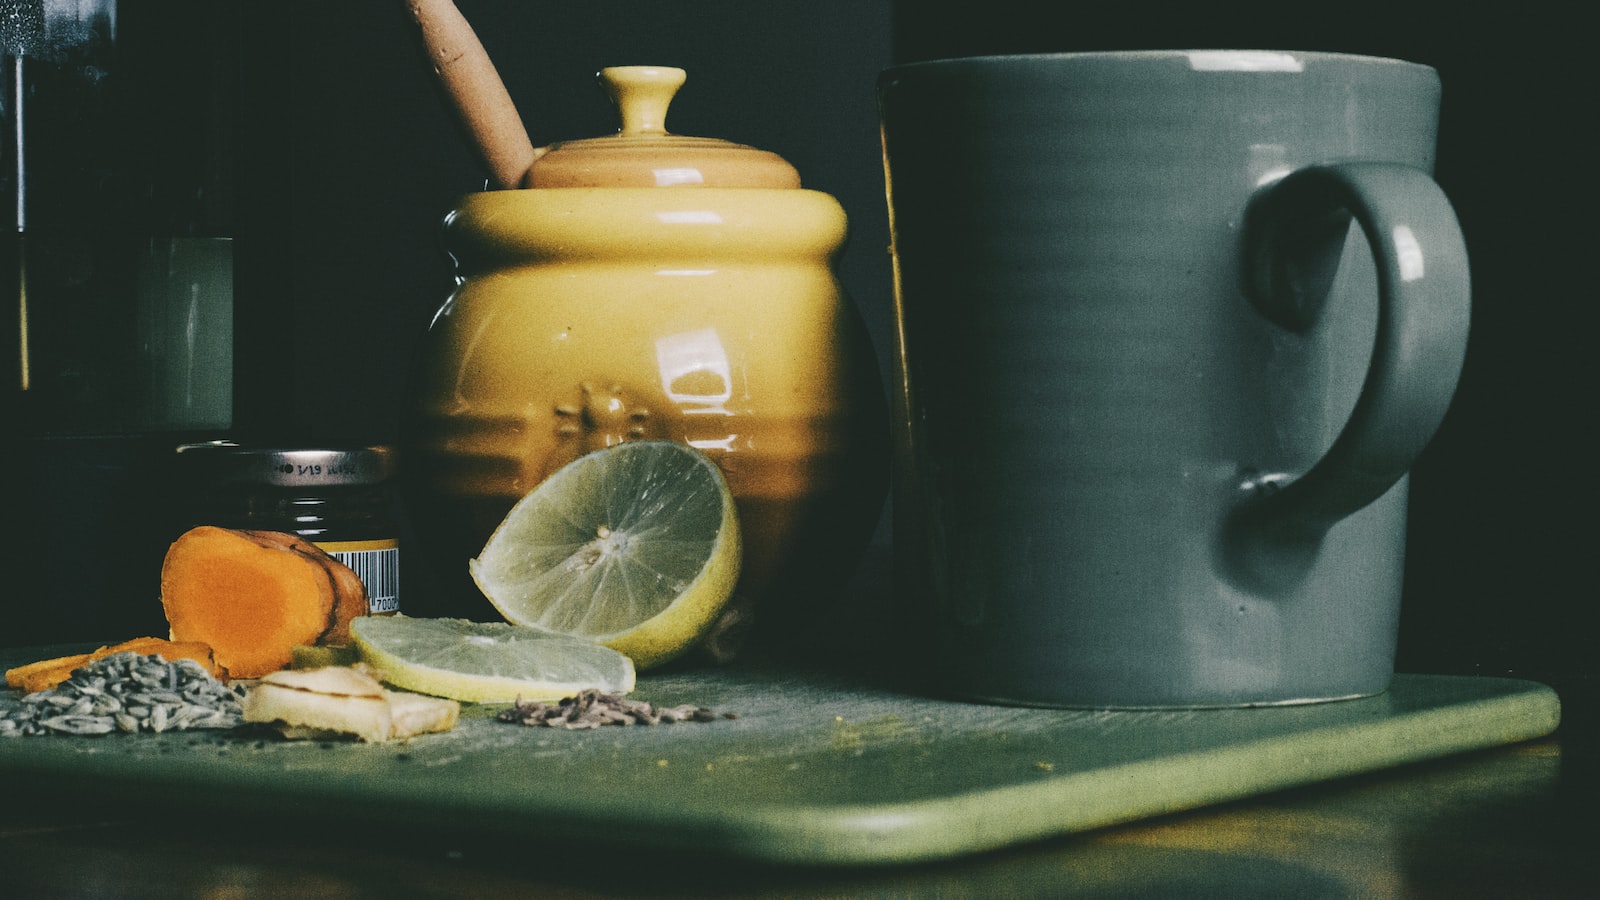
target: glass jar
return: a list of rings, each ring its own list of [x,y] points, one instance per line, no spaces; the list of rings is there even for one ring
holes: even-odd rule
[[[393,488],[397,468],[394,450],[385,446],[299,448],[251,447],[224,441],[180,445],[177,449],[178,474],[186,489],[185,526],[207,525],[294,533],[315,544],[351,568],[366,586],[372,614],[392,614],[400,611],[399,557],[400,543]]]

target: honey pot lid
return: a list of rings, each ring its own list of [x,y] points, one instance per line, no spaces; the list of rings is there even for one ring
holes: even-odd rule
[[[621,118],[621,129],[613,135],[562,142],[543,150],[529,169],[522,186],[529,188],[590,187],[675,187],[688,186],[799,189],[799,172],[778,154],[725,140],[675,135],[665,131],[667,107],[687,77],[683,69],[651,66],[606,67],[597,74],[601,84],[616,104]]]

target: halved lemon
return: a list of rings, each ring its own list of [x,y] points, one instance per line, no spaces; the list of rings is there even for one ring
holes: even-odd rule
[[[699,451],[677,442],[645,441],[624,443],[589,453],[558,470],[514,506],[468,568],[482,591],[508,622],[593,641],[627,654],[640,670],[666,663],[691,648],[715,622],[731,596],[739,575],[742,547],[733,497],[719,468]]]
[[[470,702],[554,701],[590,688],[625,693],[634,688],[635,668],[627,656],[592,642],[505,623],[480,623],[457,619],[366,616],[352,622],[353,643],[362,660],[381,671],[384,682],[408,690]]]

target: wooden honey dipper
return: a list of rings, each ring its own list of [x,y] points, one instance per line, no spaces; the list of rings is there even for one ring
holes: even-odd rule
[[[405,0],[411,14],[419,28],[430,62],[461,122],[489,170],[492,183],[500,189],[521,188],[525,174],[539,154],[532,145],[519,114],[496,69],[473,29],[451,0]]]

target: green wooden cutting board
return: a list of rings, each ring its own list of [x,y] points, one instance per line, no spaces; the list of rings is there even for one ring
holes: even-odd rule
[[[1542,736],[1556,728],[1560,706],[1551,688],[1512,679],[1403,675],[1378,697],[1308,706],[1229,710],[1110,712],[1039,710],[929,699],[844,678],[753,668],[642,676],[635,696],[661,704],[691,703],[738,715],[710,722],[563,731],[498,723],[489,708],[470,708],[457,730],[404,743],[376,744],[283,741],[244,731],[0,739],[0,790],[7,796],[81,794],[250,812],[331,811],[389,825],[466,827],[504,834],[601,840],[773,861],[827,864],[889,863],[954,856],[1249,796],[1271,790]],[[3,651],[0,666],[41,658],[37,652]]]

